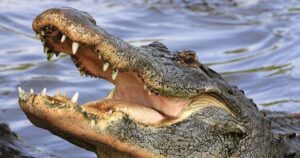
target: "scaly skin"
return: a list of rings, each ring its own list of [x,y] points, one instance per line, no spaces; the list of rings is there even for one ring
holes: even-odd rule
[[[59,94],[52,97],[48,96],[44,93],[39,94],[27,93],[20,88],[20,94],[19,103],[22,109],[32,123],[90,151],[96,152],[99,157],[141,157],[145,158],[168,157],[264,157],[284,157],[288,148],[285,141],[273,134],[270,121],[260,113],[252,100],[247,99],[242,91],[230,85],[218,74],[211,69],[199,62],[194,52],[190,50],[171,52],[163,44],[156,42],[146,46],[136,47],[130,45],[120,39],[109,34],[96,25],[95,20],[89,15],[71,8],[54,8],[46,11],[39,15],[33,22],[33,28],[45,45],[48,58],[53,53],[62,52],[69,54],[80,71],[91,76],[107,79],[116,85],[116,90],[112,91],[106,99],[88,103],[78,107],[76,94],[71,100],[67,97]],[[148,96],[142,95],[125,100],[126,95],[122,94],[120,99],[118,95],[128,80],[134,81],[136,85],[144,86],[153,94]],[[146,112],[158,111],[164,119],[154,122],[144,121],[135,116],[138,112],[128,112],[131,106],[135,107],[131,109],[147,108]],[[137,100],[142,96],[146,102],[149,98],[164,104],[161,106],[144,106],[132,100]],[[81,45],[75,55],[72,46],[72,42],[77,42]],[[110,67],[108,71],[102,71],[103,63],[109,63]],[[136,86],[134,90],[129,92],[140,91],[140,87]],[[115,72],[119,73],[117,78],[111,77]],[[60,41],[64,34],[69,39]],[[176,115],[172,115],[174,108],[178,110]],[[123,106],[129,108],[125,110],[118,110]],[[182,103],[175,106],[176,101]],[[175,105],[169,107],[169,102]],[[172,113],[168,113],[169,109]],[[149,116],[145,113],[145,117]]]

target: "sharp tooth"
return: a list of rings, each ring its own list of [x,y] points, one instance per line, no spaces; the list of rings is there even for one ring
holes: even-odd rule
[[[111,109],[106,113],[111,114],[112,112],[112,110]]]
[[[30,90],[30,94],[34,94],[34,90],[31,88]]]
[[[106,61],[103,65],[103,71],[106,71],[109,67],[109,63],[107,62]]]
[[[39,40],[41,37],[39,33],[37,33],[36,36]]]
[[[79,45],[79,43],[75,42],[73,42],[72,45],[72,51],[73,55],[75,55],[78,49]]]
[[[20,87],[18,87],[19,97],[21,100],[23,99],[25,91]]]
[[[47,60],[50,61],[52,60],[50,59],[52,59],[54,54],[50,52],[48,53],[47,54]]]
[[[148,91],[148,95],[151,95],[152,94],[150,90]]]
[[[61,38],[61,43],[62,43],[66,40],[66,36],[64,34]]]
[[[43,37],[45,34],[45,32],[44,31],[40,31],[40,33]]]
[[[18,92],[21,93],[23,91],[21,87],[18,87]]]
[[[102,59],[102,55],[100,53],[99,55],[99,59]]]
[[[44,88],[41,93],[41,96],[46,96],[46,88]]]
[[[44,47],[44,53],[47,54],[49,50],[49,48],[48,47]]]
[[[144,90],[148,89],[147,88],[146,84],[145,86],[144,84]]]
[[[76,103],[77,103],[79,95],[79,93],[77,91],[73,96],[71,100],[71,102]]]
[[[118,70],[113,70],[112,73],[112,79],[115,80],[118,74]]]
[[[80,71],[80,75],[83,76],[85,75],[84,71]]]
[[[20,96],[24,94],[24,90],[20,87],[18,87],[18,91]]]

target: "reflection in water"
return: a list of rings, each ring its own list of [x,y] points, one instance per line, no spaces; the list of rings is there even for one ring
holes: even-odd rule
[[[145,1],[141,0],[127,1],[113,0],[115,1],[100,0],[52,1],[48,0],[40,1],[31,0],[15,1],[8,1],[0,0],[0,88],[0,121],[8,122],[12,128],[24,139],[29,143],[68,157],[95,157],[95,155],[78,148],[32,125],[18,107],[16,87],[21,86],[26,90],[32,88],[36,91],[40,91],[46,86],[51,94],[55,94],[55,90],[66,91],[70,96],[77,90],[81,94],[79,103],[95,100],[104,96],[113,86],[105,81],[81,77],[68,57],[61,56],[50,62],[46,62],[41,43],[35,37],[31,27],[31,23],[34,17],[47,8],[59,6],[69,6],[88,12],[97,19],[97,23],[109,32],[120,37],[134,45],[143,45],[155,40],[163,41],[171,50],[190,49],[197,51],[200,61],[209,65],[224,76],[230,83],[236,85],[245,90],[248,97],[253,98],[260,108],[279,111],[300,112],[300,64],[300,47],[299,43],[300,31],[300,2],[296,0],[275,0],[276,2],[267,0],[249,5],[241,4],[237,6],[223,1],[221,7],[213,3],[204,5],[192,1],[188,4],[178,0],[171,3],[155,1]]]
[[[234,71],[229,71],[221,73],[223,75],[237,74],[244,73],[251,73],[266,72],[271,71],[272,73],[268,75],[271,76],[278,74],[281,74],[287,71],[292,69],[291,65],[289,64],[285,64],[283,65],[279,65],[277,66],[275,65],[263,67],[250,68],[250,69]]]

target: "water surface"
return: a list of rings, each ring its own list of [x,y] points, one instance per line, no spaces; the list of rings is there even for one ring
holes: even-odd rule
[[[275,111],[300,112],[300,15],[300,3],[296,0],[266,0],[250,6],[235,7],[229,6],[221,7],[216,10],[206,9],[177,1],[173,3],[161,3],[153,1],[134,0],[136,1],[74,0],[57,1],[49,0],[38,1],[34,0],[20,0],[16,1],[0,0],[0,103],[0,121],[9,123],[10,127],[27,142],[38,147],[55,153],[63,157],[95,157],[95,155],[77,147],[49,133],[32,125],[20,109],[17,102],[18,96],[16,89],[19,85],[28,91],[31,87],[36,91],[40,91],[46,86],[49,93],[54,94],[58,90],[67,92],[69,96],[73,95],[77,90],[80,94],[79,104],[104,97],[113,85],[105,81],[81,77],[69,57],[60,57],[51,62],[47,62],[43,52],[41,42],[35,39],[31,26],[33,18],[47,8],[63,6],[73,7],[88,12],[96,19],[98,24],[111,33],[134,45],[139,46],[155,40],[165,43],[171,50],[190,49],[196,51],[201,62],[209,65],[218,72],[229,82],[244,90],[249,98],[253,98],[260,108]]]

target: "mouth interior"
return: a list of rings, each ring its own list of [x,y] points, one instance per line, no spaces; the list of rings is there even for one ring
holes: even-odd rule
[[[37,36],[41,39],[44,46],[44,51],[47,55],[47,59],[50,60],[54,54],[59,55],[61,52],[69,55],[82,76],[88,76],[105,79],[105,80],[109,81],[115,85],[115,89],[111,91],[107,97],[101,100],[86,103],[82,106],[88,106],[100,111],[111,113],[117,111],[121,111],[128,114],[139,123],[152,124],[174,119],[178,118],[182,110],[189,105],[191,98],[185,98],[175,97],[169,96],[165,96],[151,92],[147,87],[147,86],[134,70],[126,70],[111,64],[109,60],[103,58],[103,52],[96,49],[96,46],[92,45],[84,45],[78,40],[76,41],[71,39],[65,34],[52,25],[47,25],[37,32]],[[55,99],[61,99],[60,97],[54,96]],[[67,102],[72,100],[63,100]]]

